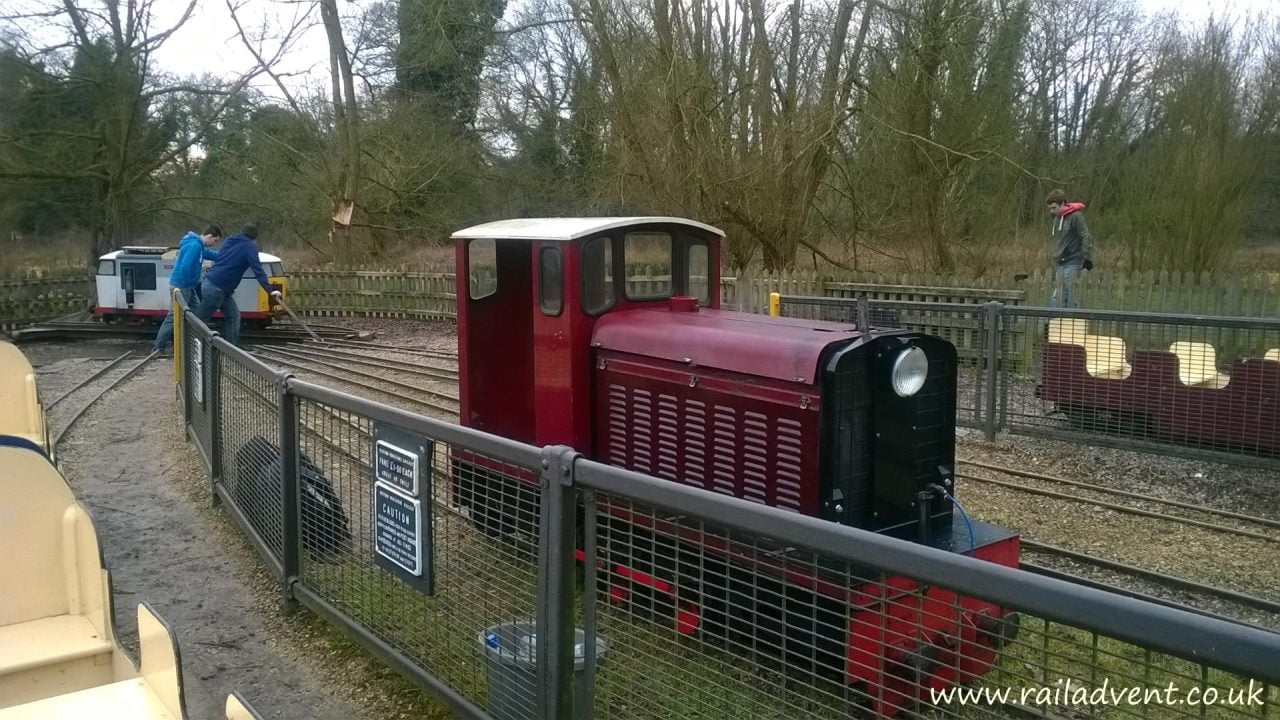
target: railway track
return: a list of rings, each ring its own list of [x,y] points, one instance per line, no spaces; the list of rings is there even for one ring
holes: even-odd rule
[[[1263,627],[1280,633],[1280,602],[1216,585],[1191,580],[1115,561],[1095,555],[1037,542],[1024,537],[1021,542],[1023,558],[1019,567],[1027,571],[1069,581],[1158,604],[1254,627]]]
[[[343,383],[363,390],[409,402],[419,406],[456,416],[459,411],[457,397],[428,387],[393,379],[377,374],[353,369],[347,365],[314,358],[310,352],[306,355],[279,349],[258,347],[253,353],[264,361],[279,367],[293,368],[314,375]]]
[[[1183,510],[1220,520],[1236,523],[1231,525],[1171,514],[1165,510],[1157,511],[1108,501],[1077,494],[1051,490],[970,473],[956,473],[961,477],[973,481],[997,485],[1028,493],[1103,507],[1120,512],[1155,518],[1221,532],[1273,542],[1280,542],[1280,533],[1267,532],[1267,529],[1280,530],[1280,521],[1212,507],[1117,489],[1101,485],[975,461],[961,460],[960,464],[1034,481],[1064,485],[1099,494],[1132,499],[1140,503]],[[1239,527],[1240,524],[1253,525],[1252,529]]]
[[[15,342],[97,339],[104,338],[153,338],[157,330],[157,326],[138,324],[108,324],[100,322],[86,321],[56,320],[15,331],[9,334]],[[296,342],[311,337],[300,327],[295,327],[288,324],[275,324],[266,329],[245,328],[241,335],[243,341],[255,343],[277,343]],[[339,340],[357,334],[352,330],[335,326],[320,326],[310,325],[312,329],[324,340]]]
[[[132,377],[160,353],[154,351],[140,359],[134,352],[125,352],[45,406],[46,420],[50,429],[50,444],[55,453],[61,442],[80,419],[108,392],[118,387]],[[77,405],[73,400],[81,395],[90,398],[82,404]],[[57,408],[66,402],[67,412],[56,412]],[[57,430],[53,429],[55,424],[59,426]]]
[[[435,358],[448,361],[457,362],[457,352],[434,350],[382,343],[371,341],[353,340],[345,338],[326,339],[325,346],[329,347],[333,346],[367,350],[371,349],[381,351],[404,354],[414,356]]]
[[[1040,542],[1024,533],[1022,544],[1024,554],[1023,569],[1186,610],[1252,624],[1264,624],[1280,628],[1280,602],[1225,586],[1160,572],[1074,548]],[[987,484],[1021,493],[1189,527],[1201,531],[1266,543],[1280,543],[1280,521],[1248,514],[1014,468],[973,461],[960,461],[957,477],[967,481]],[[1016,482],[991,475],[1022,479],[1026,482]]]
[[[300,358],[307,357],[319,359],[340,359],[345,363],[390,370],[437,380],[456,382],[459,374],[456,369],[427,366],[417,363],[371,356],[362,353],[321,346],[314,343],[299,344],[291,343],[286,347],[291,354]],[[319,350],[320,347],[324,347],[323,351]]]

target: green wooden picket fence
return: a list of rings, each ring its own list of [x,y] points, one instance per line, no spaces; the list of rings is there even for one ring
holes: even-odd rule
[[[82,266],[63,266],[46,268],[0,269],[0,331],[11,330],[35,323],[87,310],[91,307],[95,295],[94,274]]]
[[[455,318],[456,293],[454,273],[436,269],[402,268],[377,268],[363,267],[341,270],[300,268],[287,270],[287,301],[291,307],[305,315],[317,317],[335,317],[350,316],[428,320]]]

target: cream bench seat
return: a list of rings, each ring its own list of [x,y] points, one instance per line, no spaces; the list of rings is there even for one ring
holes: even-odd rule
[[[0,341],[0,435],[16,436],[31,441],[47,453],[51,453],[47,445],[46,424],[43,409],[39,401],[34,370],[25,356],[14,344]]]
[[[1207,343],[1181,341],[1171,344],[1170,350],[1178,359],[1179,381],[1188,386],[1217,389],[1227,386],[1230,377],[1217,371],[1216,352],[1213,346]]]
[[[0,546],[6,554],[0,565],[0,708],[104,684],[133,676],[126,658],[117,654],[110,613],[110,582],[103,565],[94,525],[61,476],[41,450],[28,440],[0,435]]]
[[[185,720],[186,716],[177,646],[172,633],[146,604],[138,605],[137,616],[142,668],[136,670],[119,649],[114,647],[114,654],[126,665],[120,677],[99,685],[0,708],[0,720],[65,720],[107,717],[103,711],[109,708],[109,717],[121,720]]]
[[[144,680],[137,678],[78,691],[0,710],[0,720],[82,720],[107,717],[123,719],[142,718],[168,719],[179,720],[182,716],[172,714]],[[110,715],[103,714],[108,707]]]
[[[1126,358],[1126,345],[1121,337],[1093,335],[1088,333],[1086,320],[1078,318],[1057,318],[1050,321],[1048,342],[1083,346],[1085,350],[1087,372],[1092,376],[1104,379],[1126,379],[1132,372],[1132,367]]]
[[[1275,348],[1267,351],[1264,356],[1265,360],[1280,362],[1280,348]]]

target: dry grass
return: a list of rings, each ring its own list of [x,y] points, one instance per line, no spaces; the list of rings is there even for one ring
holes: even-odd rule
[[[23,271],[30,269],[75,266],[89,267],[88,240],[82,237],[63,236],[45,239],[24,238],[15,242],[7,238],[0,238],[0,272]]]

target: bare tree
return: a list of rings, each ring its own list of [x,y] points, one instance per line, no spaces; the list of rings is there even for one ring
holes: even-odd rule
[[[167,77],[153,64],[154,55],[190,17],[197,3],[189,1],[173,26],[157,27],[155,21],[158,0],[101,0],[95,3],[64,0],[35,4],[27,15],[5,17],[9,39],[5,49],[14,57],[49,74],[57,100],[30,98],[32,102],[43,102],[60,127],[55,135],[46,128],[11,126],[5,142],[17,150],[0,154],[0,182],[67,181],[84,183],[92,195],[90,251],[95,254],[133,235],[142,195],[153,187],[158,173],[177,162],[203,139],[230,103],[270,63],[265,56],[234,77],[209,86]],[[192,95],[203,98],[193,122],[179,116],[193,111],[180,100]]]

